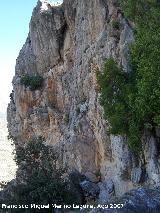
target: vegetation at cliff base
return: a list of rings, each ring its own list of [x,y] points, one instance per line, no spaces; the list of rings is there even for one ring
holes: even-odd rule
[[[25,74],[25,75],[21,77],[21,81],[20,81],[22,85],[26,86],[24,87],[29,87],[32,91],[35,90],[40,89],[42,87],[43,83],[43,78],[41,76],[37,74],[38,75],[31,75]]]
[[[15,160],[19,167],[19,177],[22,181],[17,181],[12,188],[11,192],[5,201],[6,204],[28,204],[30,207],[30,204],[40,204],[38,205],[57,204],[61,205],[64,204],[71,204],[75,203],[79,204],[82,202],[77,192],[74,191],[75,189],[66,175],[66,169],[61,167],[58,161],[57,155],[52,148],[44,144],[44,140],[40,137],[30,141],[26,143],[25,147],[17,147]],[[22,210],[18,210],[15,212],[23,212],[23,208]],[[34,212],[39,212],[38,210],[34,210]],[[54,212],[54,208],[53,210],[49,212]],[[30,212],[30,210],[27,211]]]

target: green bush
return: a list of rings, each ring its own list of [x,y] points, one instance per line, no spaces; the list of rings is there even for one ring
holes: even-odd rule
[[[110,133],[116,135],[127,135],[128,137],[128,143],[131,149],[136,152],[140,150],[140,142],[141,138],[139,128],[140,127],[135,125],[136,121],[136,116],[130,105],[130,98],[134,93],[134,79],[132,74],[126,73],[121,69],[120,69],[116,63],[113,59],[109,59],[104,63],[104,68],[102,73],[99,72],[97,75],[98,82],[100,87],[100,102],[104,109],[104,113],[105,119],[109,122],[110,128]]]
[[[80,114],[80,106],[77,106],[76,109],[76,113],[79,114]]]
[[[43,78],[39,75],[31,75],[31,76],[27,74],[25,74],[25,75],[21,77],[21,81],[20,81],[22,85],[25,85],[25,87],[28,87],[32,90],[36,90],[41,88],[43,83]]]
[[[11,204],[29,204],[33,203],[38,204],[71,204],[80,202],[72,191],[71,186],[69,179],[65,178],[64,176],[66,173],[66,169],[60,167],[57,160],[57,156],[51,147],[45,145],[43,140],[40,136],[40,138],[32,140],[27,143],[25,147],[17,147],[15,159],[21,170],[21,174],[23,174],[23,182],[16,185],[12,188],[12,193],[5,202]]]
[[[143,134],[146,129],[152,134],[155,135],[156,133],[155,129],[160,126],[160,62],[159,58],[160,54],[160,27],[159,23],[160,19],[160,5],[158,1],[154,0],[135,0],[122,0],[120,3],[125,15],[130,19],[135,22],[135,40],[130,49],[131,63],[132,71],[128,74],[123,73],[123,72],[112,59],[106,61],[103,72],[98,74],[98,80],[100,87],[101,98],[101,103],[104,108],[105,119],[108,120],[111,127],[111,133],[116,134],[126,134],[128,137],[128,144],[134,151],[138,152],[141,148],[141,142]]]
[[[113,19],[112,24],[113,29],[118,30],[120,30],[121,26],[120,22],[115,20],[114,21]]]
[[[160,111],[159,107],[160,103],[160,62],[159,58],[160,52],[160,27],[159,23],[160,17],[160,6],[159,1],[155,0],[137,1],[125,1],[123,0],[122,3],[126,2],[127,6],[127,11],[129,19],[134,19],[136,25],[135,38],[135,43],[131,47],[131,62],[134,75],[134,91],[130,96],[129,104],[133,115],[134,113],[134,119],[132,119],[132,124],[138,128],[142,135],[145,128],[155,134],[155,128],[160,126]],[[135,14],[133,11],[133,5],[135,5],[137,11]],[[126,13],[126,7],[122,7],[125,13]],[[134,18],[129,14],[134,13]]]
[[[66,113],[64,119],[65,123],[68,124],[69,122],[69,113]]]
[[[119,4],[121,7],[123,11],[125,16],[136,23],[137,24],[139,22],[146,24],[145,25],[150,23],[150,19],[149,21],[150,16],[154,9],[158,9],[158,8],[160,5],[159,0],[119,0]]]
[[[113,59],[108,59],[104,65],[103,73],[97,73],[97,77],[100,88],[100,102],[104,109],[104,115],[106,120],[108,120],[111,126],[109,131],[113,134],[125,134],[126,132],[128,115],[127,110],[128,109],[126,97],[126,90],[127,92],[126,84],[128,80],[127,75],[128,74],[124,73],[121,69],[119,69],[117,65]]]

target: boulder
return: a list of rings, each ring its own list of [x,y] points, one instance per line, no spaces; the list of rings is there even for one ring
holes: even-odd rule
[[[85,197],[87,197],[96,198],[98,195],[100,191],[100,189],[98,185],[89,181],[85,180],[84,181],[80,183],[80,185],[84,193]]]

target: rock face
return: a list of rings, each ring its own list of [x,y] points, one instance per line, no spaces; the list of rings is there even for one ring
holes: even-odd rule
[[[124,194],[121,198],[115,200],[111,200],[113,201],[109,203],[104,205],[99,205],[99,207],[90,211],[92,213],[138,213],[142,212],[151,213],[159,213],[160,203],[160,189],[158,186],[156,189],[152,189],[140,188],[132,190],[129,192]],[[81,212],[80,210],[79,213]]]
[[[139,156],[139,161],[128,148],[125,137],[118,136],[113,136],[108,134],[108,127],[103,117],[103,110],[99,103],[98,87],[96,79],[96,74],[97,70],[102,70],[103,64],[106,58],[113,57],[124,70],[125,72],[129,72],[130,68],[128,60],[128,45],[134,40],[131,26],[123,16],[120,10],[112,0],[64,0],[63,4],[56,7],[51,5],[45,1],[39,0],[33,12],[30,24],[30,28],[27,40],[19,54],[17,60],[13,82],[13,97],[8,107],[8,128],[10,133],[16,140],[18,145],[24,145],[31,138],[41,136],[45,137],[47,143],[55,147],[59,153],[60,158],[62,163],[69,165],[70,169],[76,169],[81,173],[87,176],[87,174],[98,176],[98,180],[105,183],[111,180],[115,195],[120,195],[129,190],[135,188],[140,184],[159,185],[160,176],[159,167],[158,139],[154,137],[147,136],[144,145],[144,152]],[[43,77],[44,81],[42,88],[36,91],[32,91],[21,84],[20,79],[25,74],[33,75],[37,73]],[[112,23],[117,20],[120,24],[120,29],[115,29]]]
[[[160,204],[160,189],[159,187],[155,189],[138,188],[137,190],[132,190],[128,193],[123,194],[125,195],[117,202],[125,204],[124,205],[124,207],[120,209],[115,210],[105,211],[103,212],[109,212],[109,213],[113,212],[120,213],[137,213],[142,212],[151,213],[149,212],[157,213],[159,212]]]

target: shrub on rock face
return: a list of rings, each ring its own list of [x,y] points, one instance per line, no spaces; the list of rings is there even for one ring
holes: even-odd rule
[[[104,109],[105,118],[109,123],[111,127],[111,134],[127,135],[130,148],[135,151],[140,151],[142,138],[146,130],[150,132],[153,136],[156,136],[156,129],[160,127],[160,62],[159,58],[160,52],[160,40],[159,36],[160,32],[160,27],[159,23],[160,15],[160,6],[158,2],[153,0],[140,1],[134,0],[127,1],[123,0],[121,4],[126,16],[135,22],[135,41],[130,48],[130,54],[131,58],[130,62],[132,70],[130,73],[124,73],[117,65],[113,59],[108,59],[105,63],[103,72],[98,74],[98,80],[100,88],[100,95],[101,103]]]
[[[136,118],[135,111],[132,107],[130,101],[130,97],[134,95],[135,85],[135,80],[132,73],[125,73],[122,69],[118,67],[117,63],[113,59],[109,59],[105,62],[103,72],[97,74],[97,77],[100,88],[100,102],[104,109],[104,113],[105,119],[109,122],[110,126],[110,133],[117,135],[128,135],[128,143],[131,149],[136,152],[140,151],[141,145],[141,139],[140,128],[139,123],[135,120]]]
[[[69,113],[68,113],[66,114],[65,115],[64,120],[67,125],[69,122]]]
[[[112,20],[112,25],[113,29],[118,30],[120,30],[121,26],[120,22],[115,20],[113,22]]]
[[[127,78],[127,74],[125,73],[121,70],[113,59],[109,59],[105,62],[104,66],[103,73],[97,73],[97,77],[100,88],[100,102],[104,109],[104,115],[106,120],[108,120],[111,126],[109,131],[113,134],[124,134],[126,133],[127,125],[127,118],[128,120],[127,110],[126,87]]]
[[[27,74],[25,74],[25,75],[21,77],[21,81],[20,81],[22,85],[25,85],[23,86],[28,87],[32,90],[36,90],[41,88],[43,83],[43,78],[39,75],[31,75],[31,76]]]

